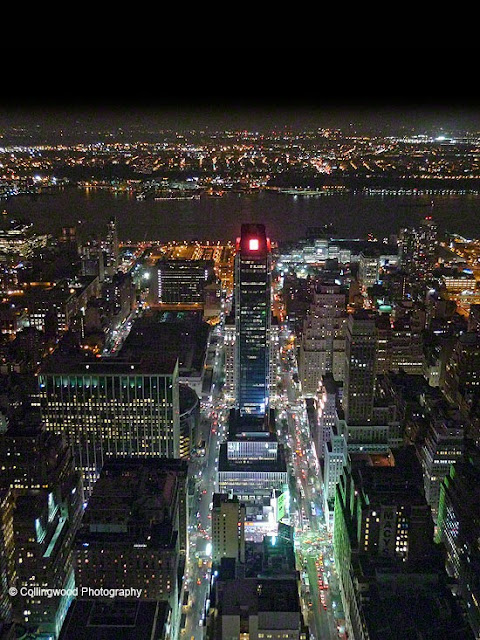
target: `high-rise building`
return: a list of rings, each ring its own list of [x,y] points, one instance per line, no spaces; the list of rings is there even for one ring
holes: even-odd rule
[[[331,431],[335,424],[337,405],[341,387],[340,383],[336,380],[331,372],[327,371],[321,378],[318,390],[316,395],[317,419],[313,426],[312,431],[313,443],[318,459],[323,458],[325,452],[324,448],[326,443],[330,440],[331,435]]]
[[[12,601],[10,589],[14,588],[16,577],[15,562],[15,550],[13,516],[14,506],[14,498],[11,488],[1,488],[0,491],[0,621],[10,624],[12,620]]]
[[[441,484],[449,472],[450,466],[462,458],[465,440],[465,424],[458,412],[447,406],[444,410],[439,409],[429,416],[428,430],[422,447],[419,453],[423,469],[425,494],[427,501],[431,507],[434,520],[437,521]]]
[[[270,241],[267,237],[264,225],[258,224],[242,224],[241,235],[237,240],[237,251],[235,259],[235,299],[236,329],[237,405],[241,416],[245,415],[262,416],[268,414],[269,402],[269,341],[271,321],[271,248]]]
[[[205,301],[205,291],[206,285],[214,280],[214,262],[207,260],[179,260],[159,260],[156,265],[156,277],[153,288],[154,292],[154,303],[167,304],[173,304],[188,307],[196,305],[203,305]]]
[[[232,402],[235,400],[236,386],[236,381],[235,376],[236,372],[235,361],[235,344],[236,340],[235,329],[235,317],[231,314],[225,318],[224,329],[224,376],[225,374],[223,390],[227,401]]]
[[[219,564],[222,558],[233,558],[241,563],[245,563],[245,518],[246,516],[245,507],[236,496],[230,497],[226,494],[213,493],[212,521],[212,563]]]
[[[480,304],[471,304],[469,311],[468,324],[468,332],[474,332],[480,335]]]
[[[425,358],[423,348],[423,332],[424,326],[417,314],[412,313],[407,316],[397,318],[392,324],[389,338],[388,351],[388,357],[389,369],[395,371],[403,370],[408,373],[422,375],[425,369]]]
[[[148,309],[133,323],[118,355],[126,359],[153,359],[159,362],[178,359],[179,381],[188,385],[195,390],[199,398],[208,393],[212,382],[213,364],[216,346],[215,340],[211,337],[211,326],[203,320],[202,312],[198,310],[183,311],[171,310],[165,312],[159,309]]]
[[[46,429],[64,435],[67,441],[73,448],[76,466],[82,471],[87,498],[104,462],[111,456],[132,456],[178,458],[180,449],[179,394],[178,361],[174,358],[166,358],[163,362],[156,358],[86,358],[76,351],[63,353],[58,348],[51,358],[45,361],[38,376],[39,390],[39,402]]]
[[[456,582],[458,595],[464,602],[464,608],[476,638],[480,637],[480,552],[478,541],[480,530],[480,449],[473,447],[469,447],[463,458],[452,465],[441,486],[438,519],[438,539],[445,545],[447,570]]]
[[[318,458],[323,460],[323,495],[325,522],[330,529],[333,525],[333,516],[336,487],[347,461],[348,452],[346,439],[345,435],[337,430],[337,411],[339,406],[341,393],[341,384],[335,381],[332,374],[328,372],[322,378],[321,386],[317,396],[318,425],[314,438],[314,444],[316,448]]]
[[[90,241],[80,246],[81,272],[82,276],[98,276],[100,282],[103,282],[105,278],[105,258],[101,243],[97,243],[96,241]]]
[[[269,394],[270,404],[272,407],[276,405],[277,398],[277,386],[280,376],[280,328],[277,317],[273,316],[271,321],[269,347]]]
[[[365,251],[361,251],[359,258],[358,281],[365,291],[366,290],[378,281],[379,273],[379,260],[376,254]]]
[[[108,275],[112,276],[117,271],[119,263],[119,244],[117,222],[115,217],[112,217],[108,222],[106,242],[105,243],[105,269]]]
[[[183,573],[185,562],[187,525],[186,520],[187,462],[179,460],[150,460],[138,458],[113,459],[105,464],[88,503],[75,543],[75,572],[77,583],[82,586],[78,596],[88,597],[89,591],[119,589],[137,590],[140,599],[168,601],[173,613],[173,619],[177,618],[179,595],[179,585],[178,576]]]
[[[480,397],[480,334],[473,332],[468,332],[459,336],[455,341],[451,356],[446,364],[444,387],[445,393],[451,402],[459,406],[464,416],[474,416]],[[478,432],[475,437],[479,438]]]
[[[434,266],[436,257],[437,239],[437,225],[431,216],[426,216],[422,223],[414,228],[405,228],[401,230],[399,239],[402,267],[410,274],[416,274],[420,280],[424,280],[426,275]]]
[[[345,374],[343,400],[346,422],[351,423],[367,422],[372,419],[375,388],[377,340],[375,321],[375,316],[367,311],[360,310],[348,316],[346,341],[345,362]]]
[[[342,433],[338,433],[335,427],[332,427],[329,441],[325,443],[323,474],[324,478],[323,489],[323,507],[326,526],[329,530],[333,530],[336,488],[341,477],[348,460],[348,449],[346,439]]]
[[[275,512],[278,496],[286,493],[288,477],[283,445],[278,443],[275,427],[275,412],[270,405],[270,362],[272,350],[271,323],[271,247],[263,225],[243,224],[235,258],[234,306],[235,312],[235,340],[234,364],[235,404],[230,413],[228,439],[220,445],[218,473],[219,493],[234,494],[245,505],[247,522],[246,535],[256,536],[258,527],[266,527],[262,533],[267,533],[276,528]]]
[[[456,636],[473,640],[458,604],[447,587],[443,553],[433,538],[434,527],[430,508],[423,493],[421,468],[413,447],[408,447],[394,452],[383,464],[368,463],[365,459],[353,460],[338,484],[335,507],[334,546],[335,563],[337,567],[348,636],[360,639],[395,636],[394,630],[400,625],[403,633],[412,637],[429,636],[433,638]],[[444,616],[446,608],[450,615]]]
[[[0,535],[0,604],[3,614],[8,612],[8,603],[5,597],[5,587],[17,590],[15,596],[10,592],[10,606],[12,619],[44,637],[57,638],[74,594],[75,582],[73,560],[73,543],[83,512],[83,492],[80,474],[75,471],[71,450],[60,435],[46,432],[41,424],[27,418],[23,421],[12,423],[8,430],[0,436],[0,488],[2,499]]]
[[[236,339],[235,318],[233,312],[226,317],[224,325],[224,380],[223,391],[228,402],[234,402],[236,397],[236,391],[237,387],[236,380],[237,371],[236,362]],[[274,407],[278,397],[278,388],[280,365],[280,328],[277,317],[273,316],[271,321],[269,347],[269,403]]]
[[[188,459],[193,451],[200,443],[203,438],[202,431],[200,427],[200,401],[195,391],[188,384],[179,384],[179,412],[180,434],[179,457],[183,459]]]
[[[112,318],[112,324],[119,326],[123,322],[135,307],[136,299],[135,285],[131,274],[118,271],[106,282],[102,285],[102,295],[105,314]]]
[[[302,337],[299,353],[299,377],[304,395],[312,395],[316,393],[322,376],[328,371],[332,372],[335,379],[342,382],[344,378],[345,356],[345,332],[347,319],[346,306],[346,293],[339,284],[331,283],[321,283],[314,292],[312,304],[303,326]]]
[[[219,455],[218,478],[219,492],[236,496],[245,505],[247,522],[246,538],[255,537],[255,531],[267,527],[263,533],[268,533],[278,525],[274,519],[276,492],[283,495],[288,489],[288,475],[283,445],[279,443],[275,431],[275,421],[272,415],[268,418],[240,417],[237,411],[232,410],[230,415],[228,439],[220,445]]]

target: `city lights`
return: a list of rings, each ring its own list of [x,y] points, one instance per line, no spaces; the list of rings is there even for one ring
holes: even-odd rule
[[[4,201],[0,245],[3,426],[0,430],[0,562],[5,569],[1,616],[35,639],[96,638],[107,619],[111,636],[164,637],[168,640],[222,640],[233,637],[279,640],[361,640],[367,637],[393,637],[400,627],[413,636],[480,638],[480,589],[471,572],[480,563],[478,501],[474,488],[480,486],[480,240],[475,240],[480,206],[480,132],[449,131],[438,123],[415,136],[413,125],[394,134],[394,124],[374,134],[357,130],[353,120],[347,129],[271,130],[154,129],[137,117],[135,126],[104,130],[92,122],[88,129],[55,133],[19,127],[2,130],[0,196]]]

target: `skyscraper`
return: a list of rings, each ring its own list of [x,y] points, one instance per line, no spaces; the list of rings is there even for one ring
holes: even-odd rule
[[[301,345],[299,352],[299,375],[304,395],[313,395],[317,392],[322,377],[327,371],[331,372],[336,381],[343,381],[345,364],[345,327],[347,318],[346,305],[346,292],[340,285],[333,283],[321,282],[315,290],[309,312],[304,322]]]
[[[225,358],[224,373],[225,377],[223,389],[226,398],[230,401],[234,401],[236,394],[236,382],[235,377],[236,373],[235,360],[235,345],[236,341],[235,328],[235,319],[232,313],[225,318],[224,329],[224,350]]]
[[[480,551],[478,543],[478,534],[480,518],[480,453],[477,447],[468,447],[464,457],[449,467],[449,473],[441,484],[438,520],[438,538],[444,544],[446,553],[446,564],[448,572],[455,580],[458,596],[464,603],[464,609],[476,637],[480,637]]]
[[[119,255],[119,244],[116,217],[112,217],[109,221],[107,231],[107,236],[105,245],[106,261],[106,267],[109,275],[113,275],[116,271],[118,267]]]
[[[182,305],[188,308],[204,304],[205,298],[205,288],[207,283],[215,281],[214,262],[209,260],[186,260],[175,259],[173,260],[159,260],[156,265],[156,277],[153,288],[154,303]]]
[[[57,637],[73,596],[72,591],[75,586],[73,559],[73,542],[82,518],[83,492],[80,474],[75,471],[71,449],[60,435],[45,432],[43,425],[30,416],[12,424],[0,438],[0,615],[7,620],[10,612],[13,620],[35,631],[34,637]],[[4,596],[7,586],[10,601]]]
[[[274,348],[271,343],[271,247],[263,224],[242,224],[241,235],[237,240],[237,251],[235,259],[235,327],[234,358],[235,406],[230,413],[228,440],[220,444],[218,475],[219,493],[234,494],[246,506],[246,516],[253,529],[266,525],[274,527],[276,523],[270,519],[275,492],[286,493],[288,476],[283,446],[277,440],[275,425],[275,413],[269,402],[270,372],[270,358]],[[256,534],[246,526],[246,537]]]
[[[179,458],[180,434],[179,415],[178,361],[166,355],[164,362],[156,358],[148,359],[140,356],[128,358],[84,358],[81,353],[71,352],[62,353],[59,348],[43,365],[38,377],[39,385],[39,402],[47,431],[62,433],[73,448],[76,467],[82,471],[87,498],[107,457],[140,455],[146,458]]]
[[[233,558],[240,562],[245,562],[245,520],[246,516],[245,505],[240,502],[237,496],[230,497],[226,494],[214,493],[213,498],[212,521],[212,556],[213,562],[219,564],[222,558]]]
[[[80,587],[79,597],[88,597],[87,589],[137,589],[142,593],[139,597],[150,600],[168,600],[173,612],[176,613],[179,599],[179,586],[178,577],[184,570],[187,528],[186,514],[187,502],[186,493],[187,463],[178,459],[148,459],[142,456],[135,456],[125,459],[113,458],[106,463],[95,486],[76,537],[75,552],[75,576]]]
[[[437,225],[431,216],[426,216],[420,225],[415,228],[405,228],[401,230],[399,241],[403,268],[409,273],[415,273],[419,280],[423,280],[429,270],[433,268],[436,259],[437,235]]]
[[[271,250],[270,241],[266,236],[265,227],[261,224],[242,224],[241,235],[237,240],[237,252],[235,260],[235,290],[237,370],[237,405],[241,416],[246,415],[263,416],[268,413],[269,399],[269,352],[268,348],[271,319]]]
[[[375,385],[377,340],[374,315],[364,310],[360,310],[349,316],[347,326],[345,376],[343,402],[345,417],[348,423],[367,422],[372,419]]]
[[[423,492],[421,466],[413,446],[393,451],[386,465],[375,465],[362,459],[352,460],[337,486],[333,532],[335,563],[337,567],[348,636],[354,638],[387,638],[400,637],[396,632],[400,627],[404,637],[459,637],[472,640],[472,635],[462,614],[458,603],[447,586],[443,552],[433,541],[434,527],[430,508]]]

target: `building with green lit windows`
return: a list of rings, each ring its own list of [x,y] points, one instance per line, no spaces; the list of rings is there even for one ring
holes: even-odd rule
[[[80,355],[60,353],[45,362],[38,376],[38,401],[46,429],[64,435],[68,443],[72,445],[77,468],[82,471],[86,496],[88,497],[105,461],[112,456],[119,457],[138,456],[148,458],[178,458],[180,451],[180,436],[178,362],[176,358],[141,357],[137,359],[107,358],[96,358],[86,359]]]
[[[383,464],[376,464],[366,456],[352,456],[337,487],[334,520],[334,552],[348,636],[357,640],[376,638],[391,640],[399,637],[397,629],[402,629],[402,637],[457,638],[473,640],[473,635],[456,599],[447,585],[448,581],[443,552],[434,541],[434,528],[431,510],[424,496],[421,466],[412,446],[394,451]]]
[[[480,522],[480,450],[470,442],[463,458],[449,467],[449,473],[442,482],[440,493],[437,538],[443,545],[445,549],[447,572],[455,579],[457,597],[462,600],[471,627],[476,638],[480,637],[480,551],[479,544]]]
[[[73,543],[83,515],[83,492],[80,474],[75,468],[71,450],[60,435],[46,432],[42,424],[33,419],[26,418],[12,422],[6,432],[0,434],[0,610],[2,620],[14,623],[29,632],[23,637],[56,639],[75,594],[75,580],[73,560]]]

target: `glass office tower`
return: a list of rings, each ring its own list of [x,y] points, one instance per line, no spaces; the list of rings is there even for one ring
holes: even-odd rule
[[[39,403],[46,430],[63,434],[73,449],[76,467],[82,471],[85,495],[88,499],[102,467],[109,457],[141,456],[147,458],[178,458],[180,443],[178,370],[178,360],[165,358],[165,362],[116,358],[82,359],[71,354],[70,361],[57,352],[54,357],[44,362],[38,377],[39,385]]]
[[[265,226],[260,224],[243,224],[241,228],[241,237],[237,239],[237,251],[235,259],[235,308],[237,387],[237,403],[240,416],[264,416],[268,412],[269,390],[269,341],[271,317],[271,253],[270,240],[266,237]]]

